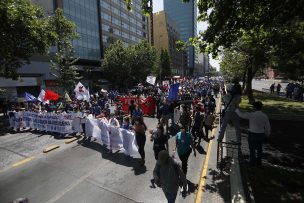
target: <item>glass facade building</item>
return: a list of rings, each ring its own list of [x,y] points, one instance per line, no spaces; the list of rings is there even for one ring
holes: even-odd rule
[[[63,6],[64,14],[67,18],[75,23],[77,27],[77,32],[80,38],[72,42],[76,53],[76,57],[83,59],[90,60],[100,60],[101,56],[100,41],[100,37],[98,15],[98,0],[63,0]]]
[[[147,17],[142,14],[142,7],[141,9],[142,1],[140,0],[133,0],[132,11],[128,10],[123,0],[100,0],[101,23],[102,31],[102,38],[103,50],[111,43],[116,40],[120,39],[126,44],[132,44],[137,43],[144,39],[148,39],[148,21]]]
[[[132,11],[128,10],[123,0],[63,0],[63,6],[64,14],[69,20],[74,21],[77,27],[77,31],[80,37],[80,38],[74,41],[73,43],[77,57],[81,59],[88,60],[99,61],[102,57],[103,52],[108,45],[119,39],[120,39],[127,44],[132,44],[137,43],[144,39],[148,39],[148,34],[147,17],[142,14],[142,0],[133,0],[132,5]]]
[[[189,3],[184,3],[180,0],[164,0],[164,10],[177,25],[179,29],[180,35],[180,39],[183,41],[188,42],[189,38],[197,36],[197,7],[196,0],[190,0]],[[187,48],[187,55],[188,69],[187,74],[192,74],[194,69],[195,65],[196,58],[195,49],[192,45]]]

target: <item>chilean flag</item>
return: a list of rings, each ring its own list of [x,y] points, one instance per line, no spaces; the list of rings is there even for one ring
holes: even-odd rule
[[[56,101],[58,100],[60,96],[56,93],[50,90],[44,90],[42,89],[38,97],[38,99],[40,102],[49,103],[50,99],[52,101]]]

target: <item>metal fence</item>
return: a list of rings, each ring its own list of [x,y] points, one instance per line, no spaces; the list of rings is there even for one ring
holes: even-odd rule
[[[230,168],[233,160],[240,160],[241,156],[241,146],[239,143],[233,142],[218,142],[217,149],[217,161],[216,166],[221,172],[225,172],[229,173],[230,172]]]

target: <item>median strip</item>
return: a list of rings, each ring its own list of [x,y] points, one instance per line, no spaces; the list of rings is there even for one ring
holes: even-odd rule
[[[60,147],[59,145],[52,145],[48,147],[44,149],[43,148],[43,153],[47,153]]]
[[[65,139],[65,144],[68,144],[73,142],[79,139],[81,137],[72,137],[74,138]]]

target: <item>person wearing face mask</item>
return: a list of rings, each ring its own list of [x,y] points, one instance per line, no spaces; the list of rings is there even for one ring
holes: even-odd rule
[[[196,153],[193,139],[191,133],[187,132],[184,125],[180,125],[180,132],[176,134],[176,147],[174,151],[175,154],[176,149],[178,154],[178,155],[182,163],[182,169],[185,175],[187,174],[187,165],[188,159],[193,149],[194,155],[195,157],[196,155]]]

